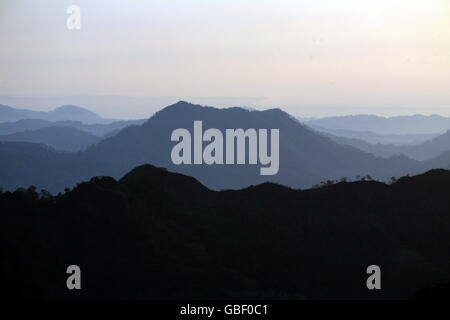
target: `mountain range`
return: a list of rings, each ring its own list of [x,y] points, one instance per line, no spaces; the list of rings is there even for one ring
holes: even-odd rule
[[[432,115],[428,116],[422,115],[383,117],[372,115],[348,115],[350,116],[328,117],[306,121],[304,123],[319,130],[323,129],[328,130],[341,130],[360,131],[364,132],[368,131],[376,133],[387,134],[439,134],[450,130],[450,118],[437,115]]]
[[[109,123],[115,121],[110,119],[106,119],[91,111],[81,107],[70,105],[65,105],[57,108],[51,111],[45,112],[34,111],[25,109],[18,109],[4,105],[0,105],[0,122],[14,122],[23,119],[38,119],[50,121],[62,121],[66,120],[79,121],[87,124],[102,123]]]
[[[116,121],[105,124],[85,124],[79,121],[68,120],[60,121],[50,121],[38,119],[23,119],[15,122],[8,122],[0,123],[0,141],[32,142],[46,145],[55,149],[58,151],[73,152],[83,151],[88,147],[99,142],[104,138],[115,135],[121,130],[129,126],[142,124],[145,120],[138,120]]]
[[[0,135],[8,135],[26,131],[30,131],[50,127],[72,127],[99,137],[103,137],[113,135],[124,128],[131,125],[139,125],[146,121],[145,119],[137,120],[120,120],[105,124],[86,124],[79,121],[70,120],[58,121],[50,121],[38,119],[24,119],[13,122],[6,122],[0,123]]]
[[[239,108],[216,109],[181,101],[163,109],[147,120],[86,123],[70,119],[58,121],[25,119],[0,124],[0,216],[2,223],[2,250],[0,254],[0,273],[3,280],[3,291],[9,297],[59,299],[85,298],[98,299],[402,299],[411,297],[425,287],[447,282],[450,277],[449,199],[450,171],[437,168],[450,168],[450,131],[410,145],[372,144],[363,140],[334,135],[303,123],[278,108],[262,111]],[[193,132],[194,121],[202,121],[203,129],[279,129],[280,139],[279,172],[272,176],[260,176],[260,165],[175,165],[171,159],[173,130],[183,128]],[[75,263],[83,267],[83,291],[76,297],[65,288],[66,266]],[[366,267],[373,264],[380,265],[382,272],[382,290],[368,291],[366,285]],[[387,138],[402,139],[404,135],[426,137],[417,133],[394,134]],[[370,132],[346,131],[356,135]],[[386,137],[381,133],[373,133],[373,137]]]
[[[402,145],[412,145],[419,144],[432,139],[442,134],[443,133],[423,134],[389,134],[377,133],[369,131],[360,131],[337,129],[339,130],[327,129],[321,127],[313,126],[309,126],[320,132],[333,136],[342,137],[344,138],[361,140],[370,144],[377,144],[401,146]]]
[[[89,133],[73,127],[46,127],[34,130],[29,130],[6,135],[0,135],[0,141],[7,141],[30,142],[42,144],[46,145],[60,151],[72,152],[76,152],[84,150],[88,147],[99,142],[101,138]]]
[[[2,250],[0,254],[2,293],[8,297],[34,299],[329,299],[406,299],[422,288],[448,281],[450,274],[450,199],[447,194],[450,187],[450,171],[434,170],[418,176],[402,178],[390,185],[373,181],[342,182],[325,187],[301,191],[270,183],[250,187],[236,191],[211,191],[194,178],[145,164],[132,170],[118,180],[108,177],[95,177],[58,196],[52,196],[45,192],[38,193],[32,187],[12,192],[0,192],[0,215],[2,223]],[[74,293],[66,288],[66,267],[75,263],[82,268],[83,290]],[[375,264],[381,268],[382,290],[366,290],[367,267]]]
[[[90,147],[85,151],[69,156],[52,151],[47,148],[34,146],[29,151],[26,143],[3,142],[0,146],[0,179],[2,187],[9,189],[32,184],[53,191],[60,191],[92,176],[104,175],[118,178],[134,167],[148,163],[181,173],[195,177],[208,187],[216,190],[241,188],[269,181],[297,188],[307,188],[324,180],[346,178],[369,175],[377,179],[386,180],[393,176],[400,176],[424,171],[428,167],[422,163],[400,156],[387,159],[382,159],[352,147],[339,144],[307,127],[288,114],[278,109],[262,111],[251,111],[238,108],[218,109],[211,107],[204,107],[181,101],[163,109],[141,125],[130,126]],[[275,176],[260,176],[258,165],[173,165],[170,156],[174,143],[170,139],[172,131],[178,128],[192,129],[195,120],[203,120],[204,129],[217,128],[223,132],[228,128],[267,128],[278,128],[280,132],[280,170]],[[27,164],[26,175],[16,163]],[[46,158],[58,165],[50,166],[44,163]]]
[[[347,138],[338,136],[328,135],[332,140],[342,144],[352,146],[380,157],[388,158],[394,156],[403,155],[412,159],[419,160],[419,161],[432,159],[449,150],[450,150],[450,131],[447,132],[434,138],[424,142],[412,145],[396,145],[375,143],[377,144],[369,143],[360,139]]]

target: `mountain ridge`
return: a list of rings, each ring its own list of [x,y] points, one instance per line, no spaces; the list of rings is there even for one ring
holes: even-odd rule
[[[305,123],[320,130],[321,127],[330,130],[343,130],[366,131],[371,131],[376,133],[391,134],[429,134],[442,133],[450,129],[450,118],[437,115],[420,115],[384,117],[373,115],[363,114],[361,115],[353,115],[333,117],[328,117],[306,121]]]
[[[45,127],[35,130],[28,130],[7,135],[0,135],[0,141],[30,142],[34,143],[43,144],[51,147],[56,150],[68,152],[77,152],[85,150],[88,147],[99,142],[101,138],[80,130],[74,127]]]
[[[425,286],[448,281],[450,274],[450,234],[450,200],[446,192],[450,186],[450,171],[435,170],[416,176],[402,178],[390,185],[371,181],[345,182],[317,189],[296,190],[275,184],[267,183],[239,190],[217,191],[207,189],[193,178],[148,165],[135,168],[118,180],[111,177],[95,177],[56,197],[29,188],[12,192],[0,192],[0,213],[3,224],[4,249],[1,253],[1,273],[8,296],[50,299],[72,299],[77,298],[61,285],[60,273],[74,260],[90,273],[84,280],[83,298],[91,299],[270,299],[275,297],[313,299],[406,299]],[[380,265],[383,275],[383,290],[374,293],[366,288],[366,267],[372,264]],[[20,257],[17,253],[17,232],[20,232]],[[104,265],[109,265],[106,277]],[[173,181],[183,181],[176,186]]]
[[[121,120],[106,124],[85,124],[79,121],[70,120],[58,121],[51,121],[39,119],[22,119],[14,122],[6,122],[0,123],[0,135],[7,135],[30,130],[35,130],[50,127],[72,127],[99,137],[103,137],[108,136],[130,125],[139,125],[148,119],[132,120]]]
[[[421,161],[425,160],[429,160],[437,157],[441,154],[449,150],[450,150],[450,130],[429,140],[411,145],[400,145],[384,144],[376,143],[378,144],[369,143],[360,139],[354,139],[330,135],[331,134],[325,134],[333,140],[341,144],[352,146],[380,157],[387,158],[399,155],[404,155],[412,159]]]
[[[307,188],[326,180],[338,180],[345,177],[351,179],[357,176],[371,176],[376,179],[386,181],[392,176],[399,176],[426,171],[429,167],[425,164],[400,156],[387,159],[382,159],[352,147],[339,145],[330,139],[319,134],[280,109],[274,109],[262,111],[250,111],[239,108],[220,109],[191,104],[181,101],[159,111],[141,125],[127,127],[115,135],[106,138],[69,159],[63,158],[56,154],[51,155],[52,161],[69,162],[60,166],[70,167],[70,172],[63,171],[50,174],[60,176],[57,180],[42,179],[42,171],[37,174],[40,178],[33,183],[37,186],[52,191],[61,190],[91,176],[111,176],[117,179],[133,168],[147,163],[196,178],[209,188],[217,190],[228,189],[237,189],[265,182],[272,182],[296,188]],[[170,156],[174,144],[170,139],[172,131],[179,128],[191,129],[195,120],[202,120],[204,129],[215,128],[223,131],[228,128],[263,128],[267,129],[280,128],[280,170],[276,176],[260,176],[259,166],[251,165],[176,165],[172,163]],[[4,188],[15,188],[33,180],[33,176],[27,177],[20,172],[16,172],[18,179],[4,178],[10,177],[13,171],[5,173],[0,166],[0,177]],[[8,145],[3,145],[0,158],[5,168],[15,168],[13,164],[8,163]],[[17,161],[32,163],[28,153],[24,153],[23,160],[14,148]]]
[[[89,110],[78,106],[70,105],[64,105],[47,112],[41,111],[34,111],[26,109],[17,109],[10,106],[2,105],[0,103],[0,123],[7,122],[13,122],[24,119],[38,119],[52,121],[62,121],[66,120],[79,121],[87,124],[102,123],[109,123],[115,121],[115,120],[104,118]]]

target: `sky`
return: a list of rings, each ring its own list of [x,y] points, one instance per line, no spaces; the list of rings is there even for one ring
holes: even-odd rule
[[[221,107],[241,105],[262,109],[276,106],[300,117],[318,117],[347,114],[371,113],[385,116],[417,113],[450,115],[450,0],[297,0],[293,1],[281,0],[71,0],[0,0],[0,103],[37,110],[49,110],[61,104],[81,104],[106,117],[121,118],[138,118],[148,116],[165,105],[181,100]],[[69,30],[66,25],[68,6],[74,4],[81,8],[81,30]]]

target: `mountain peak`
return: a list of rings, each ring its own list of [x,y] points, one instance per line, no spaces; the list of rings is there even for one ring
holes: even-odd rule
[[[163,110],[168,109],[179,109],[184,108],[182,109],[191,108],[203,108],[203,106],[196,104],[191,103],[183,100],[181,100],[173,104],[168,106],[163,109]]]
[[[71,120],[80,121],[84,123],[108,123],[113,121],[113,120],[102,118],[100,115],[85,108],[73,105],[63,105],[47,113],[46,120],[54,121],[58,121]]]
[[[178,188],[190,190],[190,193],[207,191],[208,189],[196,179],[192,177],[178,173],[170,172],[165,168],[158,167],[148,164],[144,164],[135,168],[125,175],[118,181],[122,184],[136,190],[144,190],[151,191],[155,189],[159,190],[164,189],[171,191],[178,189]]]
[[[187,105],[194,105],[194,104],[184,100],[180,100],[173,105],[176,105],[180,106]]]
[[[63,105],[51,111],[46,112],[42,111],[36,111],[24,109],[18,109],[3,105],[0,105],[0,122],[13,122],[25,119],[39,119],[49,121],[64,121],[69,120],[78,121],[91,124],[98,123],[109,123],[114,121],[111,119],[106,119],[87,109],[73,105]]]
[[[162,109],[154,114],[159,116],[163,115],[171,117],[175,116],[182,119],[187,115],[205,111],[206,110],[218,110],[217,108],[211,107],[195,104],[185,101],[179,101],[176,103],[168,106]]]
[[[63,105],[57,108],[50,112],[82,112],[84,113],[98,116],[97,114],[89,110],[78,106],[72,105]]]

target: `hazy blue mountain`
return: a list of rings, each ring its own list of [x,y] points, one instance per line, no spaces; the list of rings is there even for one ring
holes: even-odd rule
[[[62,127],[64,122],[51,122],[46,120],[38,119],[22,119],[17,121],[11,122],[6,122],[0,123],[0,135],[7,135],[29,130],[34,130],[54,126],[58,126]],[[77,122],[72,122],[75,123]]]
[[[46,113],[46,120],[53,121],[61,121],[66,120],[79,121],[83,123],[91,124],[96,123],[109,123],[113,121],[103,118],[91,111],[77,106],[69,105],[64,105]]]
[[[0,142],[0,186],[6,189],[15,189],[22,186],[33,185],[53,191],[61,191],[67,186],[73,185],[78,178],[83,176],[74,155],[58,152],[50,147],[40,144],[24,142]]]
[[[410,146],[376,143],[370,143],[366,141],[361,139],[351,138],[326,134],[327,138],[328,137],[339,144],[351,146],[372,154],[379,157],[386,158],[397,156],[404,154],[404,151]]]
[[[294,187],[308,187],[324,179],[338,179],[344,177],[354,177],[358,175],[371,175],[372,177],[387,178],[393,175],[407,174],[415,168],[416,162],[403,157],[392,159],[380,159],[354,148],[340,145],[306,127],[288,114],[278,109],[262,111],[250,111],[239,108],[219,109],[195,105],[184,102],[179,102],[160,111],[141,126],[130,127],[92,147],[81,155],[86,160],[95,159],[101,170],[98,174],[105,175],[121,176],[131,168],[145,163],[149,163],[195,177],[207,186],[214,189],[238,188],[267,181],[274,182]],[[276,176],[260,176],[258,166],[226,165],[174,165],[170,158],[171,150],[175,143],[170,141],[170,135],[175,128],[186,128],[192,130],[194,120],[203,120],[204,129],[217,128],[224,132],[226,128],[280,128],[280,170]]]
[[[352,146],[375,155],[386,158],[394,156],[403,155],[416,160],[426,160],[431,159],[450,149],[450,131],[449,131],[428,141],[414,145],[404,145],[380,144],[372,144],[359,139],[353,139],[342,137],[327,135],[333,140],[342,144]]]
[[[100,123],[110,123],[115,120],[105,119],[93,112],[81,107],[70,105],[65,105],[48,112],[39,112],[23,109],[16,109],[10,106],[0,105],[0,122],[12,122],[24,119],[40,119],[50,121],[58,121],[67,120],[78,121],[89,124]]]
[[[66,169],[61,170],[58,180],[46,178],[39,165],[35,165],[25,174],[0,167],[0,177],[5,175],[9,177],[0,179],[3,188],[8,188],[32,184],[52,190],[60,190],[81,180],[98,175],[108,175],[118,178],[134,167],[148,163],[181,173],[193,176],[208,187],[214,189],[240,188],[268,181],[298,188],[310,187],[324,180],[369,175],[377,179],[386,180],[393,176],[399,176],[421,172],[427,167],[423,163],[401,156],[385,159],[380,158],[353,147],[341,145],[307,127],[286,113],[278,109],[262,111],[250,111],[239,108],[219,109],[180,102],[158,112],[141,126],[129,126],[113,136],[105,139],[83,152],[60,159],[69,163],[60,165]],[[260,176],[260,165],[173,165],[170,156],[175,142],[170,141],[172,130],[185,127],[192,132],[194,120],[203,120],[203,129],[216,128],[223,132],[228,128],[263,128],[267,129],[276,128],[280,129],[280,168],[278,174],[271,176]],[[5,145],[0,153],[0,157],[5,162],[11,161]],[[51,159],[58,159],[59,155],[48,155],[48,150],[35,150],[41,159],[43,153]],[[26,161],[33,164],[32,153],[24,149],[22,157],[27,157]],[[40,172],[38,177],[33,180],[33,170]],[[15,148],[15,157],[20,158],[19,151]]]
[[[438,156],[446,151],[450,150],[450,130],[445,133],[441,135],[436,137],[433,139],[417,145],[408,147],[404,154],[412,158],[420,160],[425,160],[433,158]]]
[[[442,153],[438,156],[434,158],[429,160],[424,164],[423,168],[437,168],[450,169],[450,150]]]
[[[83,131],[89,132],[95,135],[104,137],[113,135],[117,133],[121,130],[127,127],[135,125],[140,125],[144,123],[148,119],[140,119],[136,120],[121,120],[106,124],[82,124],[75,127]]]
[[[37,112],[29,110],[23,109],[16,109],[9,106],[4,105],[0,105],[0,122],[15,121],[26,118],[40,118],[46,115],[45,114],[44,112]]]
[[[419,144],[432,139],[440,135],[442,133],[426,134],[386,134],[378,133],[367,131],[361,131],[345,130],[339,129],[337,130],[327,129],[320,127],[314,126],[313,128],[317,131],[332,135],[333,136],[362,140],[371,144],[401,145],[408,145]]]
[[[38,119],[23,119],[15,122],[8,122],[0,123],[0,135],[7,135],[29,130],[35,130],[48,127],[72,127],[82,131],[87,132],[100,137],[106,136],[110,136],[128,126],[133,125],[139,125],[146,121],[145,119],[139,120],[126,120],[116,121],[106,124],[85,124],[79,121],[50,121]]]
[[[419,134],[442,133],[450,129],[450,118],[434,115],[429,116],[421,115],[403,116],[389,117],[389,118],[372,115],[348,115],[350,116],[329,117],[307,121],[305,123],[320,130],[320,128],[335,130],[369,131],[377,133],[388,134]]]
[[[44,144],[57,150],[69,152],[76,152],[84,150],[88,147],[99,142],[101,138],[73,127],[46,127],[38,129],[20,132],[7,135],[0,135],[0,141],[6,141],[29,142]]]

